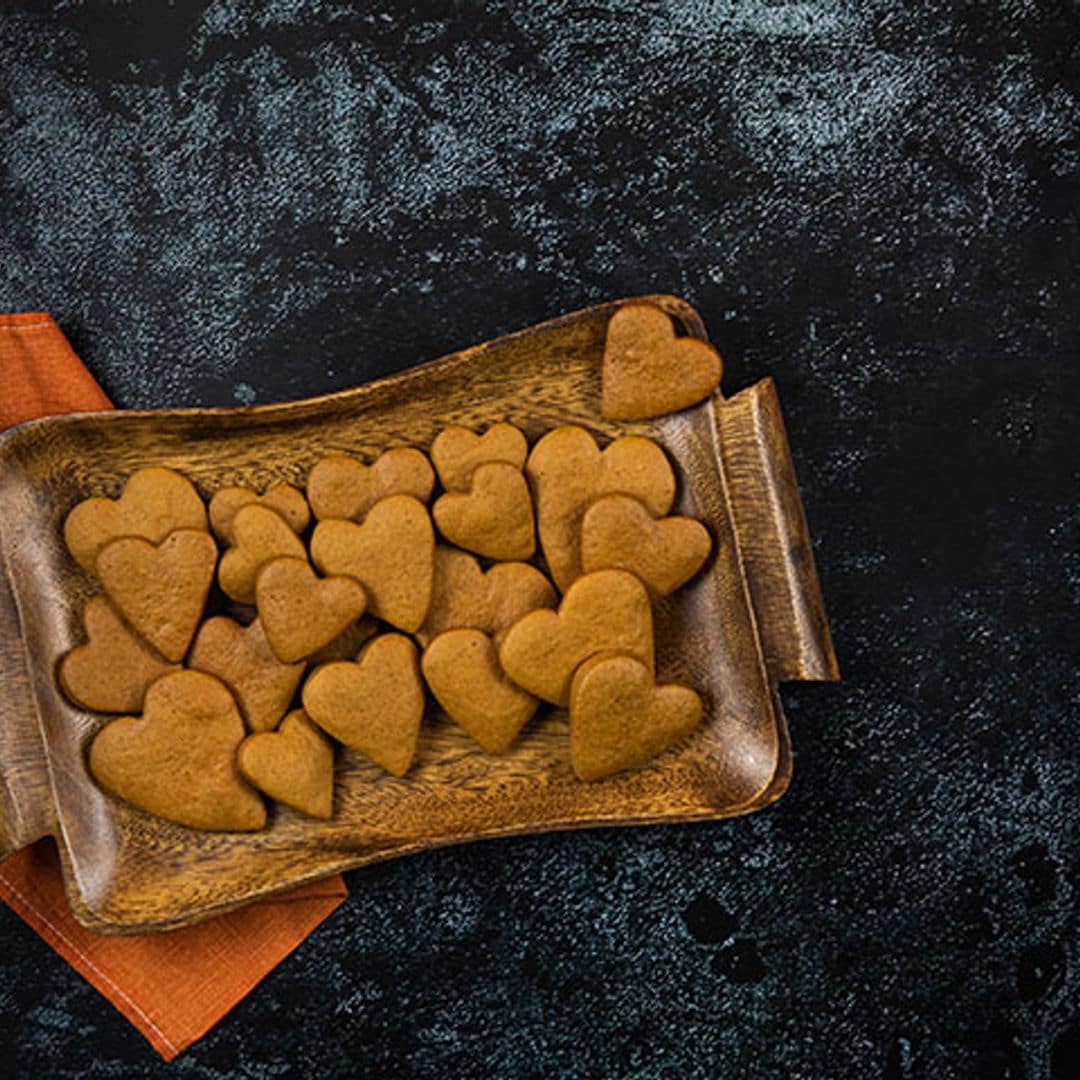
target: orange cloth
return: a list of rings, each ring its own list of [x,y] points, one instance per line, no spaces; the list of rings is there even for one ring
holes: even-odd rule
[[[0,897],[75,969],[104,995],[168,1061],[204,1034],[343,902],[347,891],[340,875],[299,888],[281,897],[252,904],[193,927],[157,934],[115,937],[97,935],[80,926],[72,916],[64,894],[56,848],[49,838],[0,861]],[[0,315],[0,429],[40,415],[111,407],[110,401],[75,354],[52,318],[44,313]]]

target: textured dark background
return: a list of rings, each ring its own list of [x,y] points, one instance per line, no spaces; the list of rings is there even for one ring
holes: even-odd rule
[[[376,5],[228,0],[216,3],[3,3],[0,26],[0,310],[48,309],[120,406],[261,402],[339,388],[604,298],[656,290],[679,293],[699,307],[725,356],[728,392],[771,372],[779,383],[845,679],[841,685],[785,690],[797,761],[791,792],[767,813],[731,823],[519,839],[430,854],[351,875],[349,903],[170,1072],[180,1076],[348,1075],[503,1076],[1066,1077],[1079,1075],[1077,672],[1080,517],[1078,510],[1078,6],[1066,2],[908,0]],[[5,1073],[105,1076],[165,1072],[141,1038],[6,909],[0,909],[0,1041]]]

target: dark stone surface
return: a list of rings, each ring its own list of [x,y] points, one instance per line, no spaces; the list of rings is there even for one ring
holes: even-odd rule
[[[731,823],[521,839],[443,851],[352,875],[349,903],[170,1072],[176,1075],[658,1076],[1067,1077],[1078,1073],[1077,601],[1080,596],[1077,405],[1078,6],[1049,0],[896,0],[374,5],[272,2],[47,5],[13,0],[0,13],[0,308],[51,310],[110,393],[126,407],[262,401],[335,389],[606,297],[664,289],[697,304],[726,357],[729,392],[770,372],[778,378],[845,678],[839,687],[789,687],[784,694],[797,752],[790,794],[766,813]],[[0,909],[0,1040],[5,1072],[21,1075],[137,1075],[163,1071],[141,1038],[9,912]]]

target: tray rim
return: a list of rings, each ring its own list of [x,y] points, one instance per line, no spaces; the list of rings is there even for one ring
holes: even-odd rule
[[[496,342],[501,344],[578,321],[585,317],[631,304],[654,304],[678,320],[687,335],[709,340],[702,318],[693,306],[675,294],[652,293],[623,297],[586,306],[440,355],[432,359],[419,361],[401,369],[345,388],[317,395],[248,405],[194,406],[167,407],[163,408],[87,410],[33,418],[0,431],[0,469],[4,468],[6,455],[13,452],[10,447],[40,428],[54,428],[83,423],[89,419],[109,424],[121,420],[161,418],[194,419],[209,416],[255,417],[306,411],[387,390],[417,378],[419,372],[435,372],[460,362],[463,354],[484,350]]]

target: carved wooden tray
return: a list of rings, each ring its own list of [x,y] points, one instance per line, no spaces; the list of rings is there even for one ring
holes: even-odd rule
[[[187,924],[324,874],[445,844],[501,835],[604,825],[701,820],[747,813],[780,797],[790,780],[790,744],[775,685],[780,681],[836,679],[837,669],[772,381],[655,421],[618,425],[599,418],[600,361],[607,320],[622,300],[583,310],[344,392],[304,401],[247,408],[89,413],[31,421],[0,436],[0,856],[50,833],[57,838],[70,902],[80,923],[105,932],[142,932]],[[702,518],[715,538],[715,552],[698,578],[655,609],[658,677],[685,681],[704,695],[707,719],[692,737],[642,770],[585,785],[571,773],[565,714],[547,713],[532,722],[506,757],[489,757],[445,717],[429,712],[416,764],[405,779],[394,779],[354,752],[338,751],[334,819],[319,823],[275,805],[268,829],[254,834],[204,834],[148,816],[103,793],[89,776],[84,755],[103,718],[78,710],[60,694],[54,672],[59,658],[80,639],[79,610],[97,586],[71,561],[62,544],[61,523],[75,502],[94,494],[117,495],[127,474],[144,465],[180,469],[208,496],[221,485],[286,480],[301,486],[314,461],[334,449],[369,457],[394,444],[427,448],[439,429],[453,422],[481,429],[500,419],[518,424],[532,441],[557,424],[581,423],[602,440],[632,431],[656,438],[672,458],[681,485],[675,510]],[[687,334],[706,336],[698,313],[675,297],[651,296]]]

